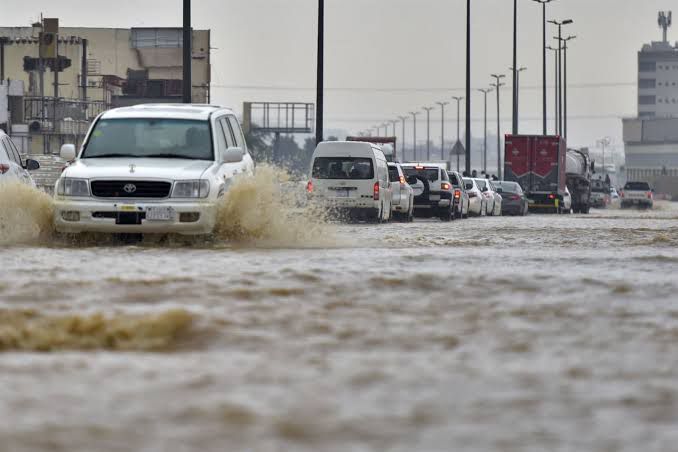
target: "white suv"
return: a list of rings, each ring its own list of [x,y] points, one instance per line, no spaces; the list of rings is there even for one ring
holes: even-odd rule
[[[254,162],[249,154],[241,128],[233,112],[220,106],[194,105],[149,104],[110,110],[99,116],[93,123],[77,156],[74,145],[66,144],[61,149],[62,159],[73,160],[65,169],[55,185],[55,226],[58,232],[153,233],[208,234],[214,230],[218,200],[225,192],[235,175],[254,172]]]

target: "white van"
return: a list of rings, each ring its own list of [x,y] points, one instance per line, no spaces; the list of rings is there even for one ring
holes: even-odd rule
[[[310,180],[307,185],[307,191],[310,199],[324,203],[331,209],[341,215],[345,215],[352,219],[363,219],[379,222],[391,220],[392,197],[386,158],[378,146],[364,142],[323,142],[318,145],[311,159]]]

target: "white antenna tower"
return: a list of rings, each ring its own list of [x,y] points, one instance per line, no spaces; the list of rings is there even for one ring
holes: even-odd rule
[[[658,17],[658,23],[659,27],[663,29],[663,42],[667,42],[667,31],[672,25],[672,12],[668,10],[668,15],[665,11],[660,11]]]

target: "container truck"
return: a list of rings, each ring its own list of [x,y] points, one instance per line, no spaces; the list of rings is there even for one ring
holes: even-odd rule
[[[525,135],[505,135],[505,165],[504,180],[518,182],[527,196],[530,211],[544,211],[556,213],[562,213],[562,204],[566,186],[566,161],[567,149],[565,139],[559,136]]]

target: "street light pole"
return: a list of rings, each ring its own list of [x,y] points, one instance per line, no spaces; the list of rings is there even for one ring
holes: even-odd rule
[[[519,132],[519,109],[520,103],[519,105],[520,83],[520,72],[526,71],[528,69],[525,67],[521,67],[516,70],[515,71],[512,67],[508,69],[516,74],[515,92],[514,107],[514,118],[516,118],[516,125],[515,130],[517,135]]]
[[[450,102],[437,102],[437,103],[441,108],[441,149],[440,153],[441,157],[441,160],[445,160],[444,154],[445,144],[445,106],[450,104],[448,103]]]
[[[471,173],[471,29],[471,0],[467,0],[467,21],[466,25],[467,29],[466,52],[466,132],[465,167],[467,175]]]
[[[191,0],[183,0],[183,65],[182,72],[183,70],[182,97],[183,103],[192,103],[192,37],[191,20]]]
[[[512,126],[512,131],[513,135],[518,135],[518,107],[517,80],[518,76],[517,69],[517,0],[514,0],[513,32],[513,62],[512,71],[513,85],[512,89],[513,93],[513,103]]]
[[[554,61],[555,65],[554,70],[554,105],[554,135],[558,135],[558,91],[559,93],[558,76],[559,68],[557,55],[558,49],[548,46],[547,49],[554,52]]]
[[[324,97],[324,0],[318,0],[318,27],[317,60],[317,67],[316,118],[316,143],[318,144],[323,141],[324,134],[323,129]]]
[[[421,112],[410,112],[410,116],[411,114],[413,118],[413,148],[414,160],[418,162],[416,135],[417,128],[416,127],[417,123],[416,118],[420,113]]]
[[[456,145],[456,142],[460,142],[460,102],[465,98],[456,96],[451,98],[457,102],[457,138],[455,143]],[[458,152],[457,154],[457,171],[461,170],[460,169],[460,156]]]
[[[547,66],[547,47],[546,30],[547,26],[546,15],[546,4],[551,2],[553,0],[532,0],[541,4],[543,9],[543,78],[543,135],[547,135]]]
[[[484,94],[484,138],[483,155],[483,159],[482,163],[483,171],[486,175],[487,171],[487,94],[493,90],[490,89],[478,89],[478,91]]]
[[[495,87],[497,94],[497,161],[498,169],[497,167],[498,177],[501,181],[502,178],[501,157],[501,143],[500,120],[500,88],[505,85],[499,81],[506,76],[502,74],[492,74],[491,77],[495,78],[496,82],[490,86]]]
[[[558,34],[557,39],[559,44],[558,49],[558,119],[558,123],[557,134],[562,135],[563,133],[563,113],[562,108],[563,106],[562,91],[562,26],[565,25],[572,24],[574,20],[569,19],[560,21],[553,20],[548,22],[558,26]]]
[[[564,118],[563,116],[564,128],[563,135],[566,141],[567,140],[568,134],[568,127],[567,120],[568,116],[567,109],[567,56],[568,42],[571,40],[576,39],[576,36],[569,36],[562,40],[563,46],[563,74],[564,82],[563,80],[564,102]]]
[[[405,148],[406,132],[405,123],[407,119],[407,116],[399,116],[398,118],[402,123],[402,144],[403,162],[407,160],[405,154]]]
[[[423,107],[423,110],[426,111],[427,131],[427,161],[429,162],[431,161],[430,146],[430,112],[435,108],[431,107]]]

